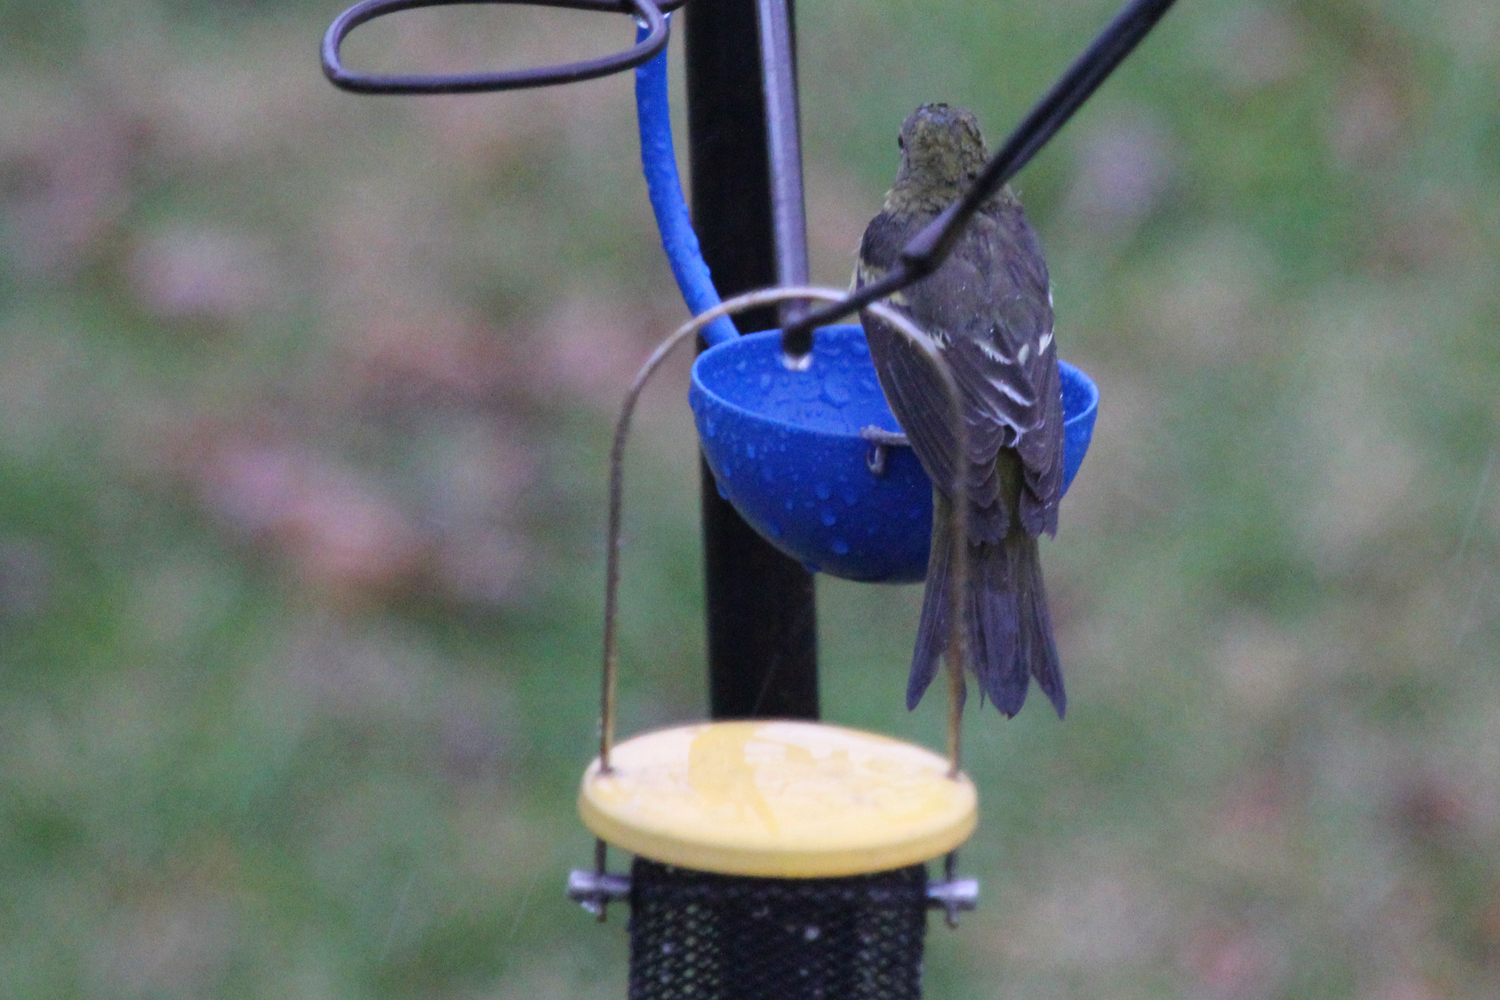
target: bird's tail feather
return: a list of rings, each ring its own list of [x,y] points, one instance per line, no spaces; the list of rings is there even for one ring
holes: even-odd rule
[[[1017,580],[1017,601],[1020,613],[1020,654],[1030,673],[1052,704],[1059,718],[1064,718],[1066,710],[1066,695],[1041,568],[1037,538],[1017,532],[1005,541],[1007,545],[1017,534],[1021,535],[1017,555],[1013,558]]]
[[[908,710],[914,710],[937,673],[940,658],[948,639],[946,603],[951,547],[951,523],[950,504],[941,494],[934,491],[934,516],[923,604],[908,682],[907,699]]]
[[[966,545],[969,563],[968,601],[969,623],[969,658],[981,690],[1003,715],[1014,716],[1023,706],[1031,677],[1035,678],[1061,718],[1065,713],[1066,697],[1042,577],[1037,539],[1016,526],[999,544]],[[948,614],[952,604],[948,597],[951,519],[946,501],[939,496],[935,505],[934,529],[924,601],[907,691],[907,708],[914,708],[934,678],[947,641]]]

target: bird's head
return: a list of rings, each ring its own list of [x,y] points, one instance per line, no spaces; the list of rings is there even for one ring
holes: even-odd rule
[[[899,136],[902,158],[892,195],[902,201],[913,200],[922,203],[923,207],[942,207],[957,198],[981,171],[989,155],[976,117],[968,110],[939,103],[922,105],[905,120]]]

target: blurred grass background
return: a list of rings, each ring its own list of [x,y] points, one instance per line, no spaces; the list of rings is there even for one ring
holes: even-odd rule
[[[600,928],[561,897],[565,872],[591,856],[571,802],[595,729],[606,436],[613,407],[649,345],[682,319],[636,170],[629,77],[506,96],[368,99],[334,91],[318,74],[316,42],[343,5],[290,0],[6,0],[0,16],[0,996],[19,998],[475,998],[623,996],[623,919]],[[1044,556],[1072,698],[1066,725],[1035,704],[1012,722],[974,711],[967,754],[985,813],[963,865],[984,880],[982,910],[929,940],[929,997],[1441,1000],[1500,995],[1500,39],[1493,0],[1185,1],[1018,182],[1050,256],[1063,354],[1096,377],[1105,398],[1093,449]],[[923,100],[971,105],[996,142],[1114,10],[1107,0],[1030,5],[803,0],[798,15],[814,278],[839,285],[894,168],[896,127]],[[623,730],[698,717],[704,705],[695,454],[679,365],[647,403],[628,478]],[[820,582],[826,717],[940,745],[940,706],[900,707],[919,590]],[[557,61],[624,45],[628,22],[556,11],[455,9],[402,15],[357,33],[346,54],[363,68],[451,69]]]

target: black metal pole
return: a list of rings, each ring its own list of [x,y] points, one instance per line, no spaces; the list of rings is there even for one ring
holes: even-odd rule
[[[764,91],[759,52],[756,0],[701,0],[684,11],[692,214],[704,257],[723,297],[776,283],[777,275]],[[701,471],[711,715],[716,718],[775,717],[813,719],[818,717],[814,576],[760,538],[719,494],[706,464]],[[743,332],[775,327],[773,309],[742,314],[735,320]]]

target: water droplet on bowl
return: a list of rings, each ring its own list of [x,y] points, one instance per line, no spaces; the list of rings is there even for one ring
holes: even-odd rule
[[[835,538],[830,541],[829,547],[831,551],[838,555],[846,555],[849,551],[849,544],[843,539],[839,538]]]
[[[832,494],[831,488],[826,483],[820,483],[815,485],[815,493],[820,500],[828,500]]]
[[[820,520],[825,526],[830,527],[834,525],[837,521],[836,515],[832,511],[825,509],[820,516]]]
[[[823,394],[829,402],[836,406],[841,407],[848,403],[852,397],[850,390],[843,379],[831,375],[824,379],[822,388]]]

